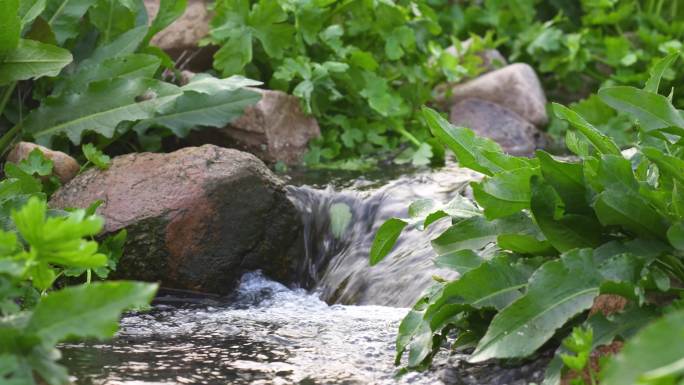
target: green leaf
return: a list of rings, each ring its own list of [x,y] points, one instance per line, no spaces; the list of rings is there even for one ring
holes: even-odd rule
[[[672,128],[680,135],[684,132],[684,118],[666,97],[650,92],[627,86],[612,87],[602,88],[598,94],[604,102],[617,110],[633,116],[638,119],[641,127],[647,131]]]
[[[246,29],[237,30],[222,44],[222,46],[215,54],[213,64],[215,69],[219,70],[223,74],[227,76],[241,73],[245,65],[252,61],[252,35],[250,31]]]
[[[462,250],[459,250],[445,254],[440,255],[435,258],[435,265],[439,267],[450,269],[460,274],[464,274],[469,271],[476,268],[482,264],[485,260],[479,255],[471,250],[466,249]]]
[[[141,2],[122,1],[120,0],[95,0],[94,5],[88,10],[88,19],[92,25],[96,27],[99,32],[99,43],[108,43],[116,37],[136,26],[138,12],[142,9],[138,8],[143,6]]]
[[[681,54],[677,52],[673,52],[663,58],[659,59],[649,70],[650,76],[645,85],[644,90],[645,91],[654,93],[658,94],[660,82],[665,71],[670,68],[680,55]]]
[[[88,143],[82,146],[82,151],[86,159],[100,169],[105,170],[109,168],[111,162],[111,158],[98,149],[91,143]]]
[[[641,151],[646,157],[657,165],[661,172],[666,174],[676,179],[681,183],[684,183],[684,160],[664,153],[660,150],[652,147],[643,147]]]
[[[500,234],[512,234],[524,232],[528,232],[535,227],[530,218],[526,214],[518,213],[508,217],[500,218],[492,221],[480,216],[471,217],[457,222],[432,241],[432,246],[438,254],[445,254],[454,251],[469,249],[477,250],[495,241]]]
[[[27,117],[24,123],[25,131],[33,136],[36,142],[49,147],[54,137],[65,135],[75,144],[80,144],[83,133],[91,131],[98,133],[108,138],[112,137],[117,126],[122,122],[139,120],[153,117],[156,107],[177,97],[181,94],[181,90],[170,84],[150,79],[136,78],[138,79],[114,79],[93,83],[89,87],[87,91],[79,94],[69,94],[47,98],[41,107],[31,112]]]
[[[161,0],[159,3],[159,9],[157,14],[151,24],[145,39],[148,42],[152,37],[175,21],[179,17],[184,13],[187,5],[187,0]]]
[[[86,216],[84,210],[76,210],[65,216],[46,218],[47,206],[45,201],[33,196],[20,210],[12,213],[12,218],[23,239],[30,245],[32,254],[38,261],[68,267],[75,267],[92,268],[106,265],[106,256],[98,253],[98,242],[82,239],[86,237],[92,237],[99,234],[103,226],[103,219],[96,216]]]
[[[103,339],[112,337],[118,328],[118,320],[122,312],[131,308],[145,306],[152,300],[158,286],[154,284],[120,281],[114,282],[95,283],[67,288],[51,293],[40,301],[34,310],[25,329],[26,332],[33,333],[40,337],[45,343],[52,344],[74,337]]]
[[[0,58],[15,49],[19,43],[21,28],[21,21],[19,17],[19,0],[3,0],[0,4]]]
[[[181,87],[182,91],[193,91],[205,94],[216,94],[222,91],[233,91],[240,88],[258,86],[262,84],[262,82],[235,75],[227,78],[222,79],[216,78],[208,74],[202,73],[192,77],[188,84]]]
[[[481,183],[471,183],[473,194],[478,204],[484,208],[484,213],[488,220],[495,219],[507,216],[528,208],[530,205],[530,178],[534,175],[539,175],[539,168],[524,167],[508,171],[500,172],[486,178]]]
[[[554,247],[545,239],[540,240],[537,236],[526,234],[502,234],[497,237],[497,244],[501,249],[508,250],[521,254],[540,255],[551,255],[556,254]]]
[[[537,224],[548,241],[553,247],[562,252],[577,248],[598,246],[601,242],[602,230],[599,224],[594,218],[576,214],[566,214],[559,217],[557,213],[560,205],[560,200],[555,190],[540,178],[534,177],[531,186],[532,195],[531,202],[531,211]]]
[[[42,16],[46,19],[54,32],[58,42],[61,45],[68,39],[75,37],[78,33],[81,20],[90,7],[94,4],[96,0],[48,0],[45,11]]]
[[[550,154],[542,151],[537,151],[536,154],[541,166],[541,172],[545,181],[551,185],[561,198],[565,206],[565,211],[569,213],[580,214],[590,214],[591,210],[586,198],[586,191],[584,177],[583,165],[579,163],[573,163],[555,160]]]
[[[605,135],[588,122],[580,115],[574,111],[562,105],[553,102],[553,110],[557,117],[567,121],[589,140],[600,153],[620,155],[620,150],[611,138]]]
[[[396,242],[401,232],[408,224],[406,221],[396,218],[390,218],[381,225],[376,234],[370,249],[370,265],[372,266],[378,263],[387,256]]]
[[[331,205],[329,209],[330,221],[330,225],[331,231],[335,237],[335,238],[340,239],[344,234],[352,219],[352,214],[349,206],[345,203],[336,203]]]
[[[15,81],[33,79],[44,76],[55,76],[59,74],[62,69],[72,61],[71,53],[65,49],[31,40],[21,39],[17,47],[6,55],[0,58],[0,86]]]
[[[43,153],[39,148],[35,148],[29,155],[26,159],[22,160],[18,165],[20,169],[29,175],[47,176],[52,174],[53,166],[53,162],[45,157]]]
[[[674,224],[668,229],[667,233],[667,237],[669,241],[672,246],[679,250],[684,250],[684,223],[681,222]]]
[[[584,251],[575,251],[563,256],[561,260],[551,261],[544,264],[530,278],[527,293],[504,309],[494,317],[486,334],[480,341],[469,362],[480,362],[493,358],[508,358],[528,356],[547,341],[556,331],[575,315],[591,307],[594,299],[598,294],[602,278],[594,266],[592,253]]]
[[[214,94],[200,93],[193,91],[186,91],[181,95],[159,106],[154,117],[141,122],[134,129],[141,134],[149,126],[159,126],[169,128],[176,136],[186,137],[192,128],[199,126],[222,127],[233,121],[244,113],[245,108],[258,102],[261,97],[259,93],[246,89],[220,91]]]
[[[28,25],[32,22],[42,13],[46,6],[46,0],[20,0],[18,14],[21,20],[21,26],[22,28]]]
[[[534,165],[534,161],[527,159],[514,157],[504,154],[498,144],[491,140],[478,137],[470,130],[466,128],[453,126],[435,111],[423,106],[422,115],[431,131],[441,142],[445,144],[455,153],[460,165],[490,176],[496,173]]]
[[[91,55],[80,63],[78,67],[79,70],[87,68],[94,68],[100,65],[107,60],[124,57],[135,52],[143,41],[148,28],[144,25],[132,29],[122,34],[108,44],[104,44],[98,45]]]
[[[675,383],[675,379],[680,378],[684,362],[684,351],[680,348],[684,342],[684,309],[668,314],[646,327],[631,339],[627,341],[619,354],[610,361],[603,372],[601,385],[618,385],[648,383]]]

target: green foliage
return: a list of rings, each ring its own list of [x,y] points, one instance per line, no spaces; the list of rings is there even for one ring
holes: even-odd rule
[[[259,95],[242,87],[261,84],[241,78],[219,79],[206,75],[198,76],[197,84],[181,87],[168,81],[180,78],[178,71],[168,64],[173,62],[165,53],[147,46],[151,37],[183,13],[187,1],[176,0],[162,1],[157,17],[148,24],[147,14],[142,0],[117,1],[105,0],[13,0],[2,5],[8,7],[1,31],[3,44],[0,48],[0,101],[0,129],[5,131],[0,141],[0,152],[4,152],[13,141],[20,137],[66,151],[87,141],[101,152],[108,146],[126,146],[126,150],[137,149],[158,150],[164,137],[174,135],[184,137],[194,128],[223,126],[242,114],[245,107],[259,101]],[[88,147],[86,160],[103,167],[87,156],[97,154]],[[25,89],[31,89],[27,99]]]
[[[433,87],[446,80],[457,81],[480,73],[482,61],[475,53],[483,47],[495,45],[490,36],[477,39],[457,57],[443,49],[448,45],[461,43],[444,36],[437,11],[427,2],[356,2],[257,0],[220,0],[215,3],[215,14],[210,35],[205,41],[220,46],[214,57],[214,68],[225,76],[243,74],[261,80],[271,88],[285,91],[300,97],[303,110],[317,117],[323,129],[323,137],[312,145],[305,161],[310,166],[352,157],[361,160],[338,163],[338,167],[361,168],[375,161],[378,154],[394,150],[396,163],[423,165],[440,161],[440,154],[428,140],[429,134],[420,122],[419,107],[430,100]]]
[[[549,340],[566,341],[549,370],[548,384],[556,384],[563,364],[576,371],[587,369],[589,353],[599,344],[610,343],[613,338],[628,338],[638,329],[663,312],[652,308],[650,293],[678,296],[684,281],[683,240],[681,194],[684,160],[682,111],[675,109],[670,100],[647,89],[654,89],[666,68],[661,66],[651,73],[646,91],[632,87],[606,87],[597,94],[608,105],[637,123],[640,140],[632,156],[624,156],[610,137],[602,133],[577,112],[556,104],[554,110],[559,118],[569,121],[579,159],[557,159],[541,151],[532,159],[505,156],[494,142],[476,136],[466,128],[454,127],[432,110],[424,109],[425,120],[436,137],[454,151],[460,165],[486,174],[482,181],[471,183],[477,210],[467,217],[445,213],[438,218],[451,220],[451,226],[432,241],[439,265],[460,272],[460,280],[438,283],[421,298],[403,322],[397,338],[397,363],[401,362],[403,352],[408,351],[408,367],[416,369],[424,368],[445,341],[453,347],[475,346],[470,362],[530,356]],[[668,383],[681,374],[681,349],[664,349],[665,337],[650,336],[627,343],[631,348],[606,369],[613,384]],[[392,219],[379,228],[375,243],[383,247],[371,251],[371,265],[385,257],[408,220]],[[616,294],[630,301],[629,307],[612,317],[586,315],[598,294]],[[429,215],[439,203],[419,201],[409,207],[410,217]],[[673,315],[666,329],[679,334],[682,322]],[[637,351],[655,358],[636,365]],[[576,330],[566,339],[573,326]]]

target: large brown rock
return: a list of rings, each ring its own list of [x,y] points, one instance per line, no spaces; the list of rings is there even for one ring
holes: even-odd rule
[[[151,40],[151,44],[157,46],[165,51],[176,60],[181,68],[186,68],[196,71],[203,71],[211,68],[212,58],[215,49],[208,47],[199,47],[199,41],[209,34],[211,15],[207,7],[208,2],[204,0],[189,0],[183,15],[166,28],[155,35]],[[145,5],[151,21],[158,13],[160,0],[145,0]]]
[[[45,147],[29,142],[20,142],[14,146],[7,156],[7,161],[13,163],[18,163],[23,160],[28,158],[29,155],[33,150],[38,149],[43,153],[45,157],[53,162],[53,174],[59,178],[62,183],[66,183],[75,177],[80,170],[80,166],[76,160],[63,152],[51,150]]]
[[[239,118],[223,129],[206,129],[193,133],[190,139],[191,143],[196,144],[209,143],[227,147],[235,146],[255,154],[267,162],[281,161],[287,164],[296,164],[300,162],[302,156],[307,150],[308,141],[320,135],[320,128],[315,118],[306,115],[301,111],[299,99],[280,91],[253,89],[263,96],[257,104],[246,109],[244,115]]]
[[[114,277],[161,282],[164,287],[195,290],[222,294],[229,292],[242,273],[248,270],[262,269],[271,277],[287,282],[293,278],[294,261],[290,257],[291,247],[296,247],[300,226],[300,217],[284,192],[282,183],[253,155],[235,150],[206,145],[201,147],[188,147],[169,154],[141,153],[116,157],[107,171],[92,169],[80,175],[53,195],[49,205],[56,208],[83,207],[98,199],[104,202],[97,212],[106,218],[105,233],[112,233],[125,228],[129,234],[124,253]]]
[[[544,146],[546,136],[530,123],[511,110],[494,103],[478,99],[466,99],[453,106],[450,111],[450,122],[455,125],[471,128],[477,135],[489,138],[499,143],[504,151],[510,154],[518,156],[531,156],[537,148]]]
[[[528,64],[516,63],[488,73],[467,82],[453,86],[451,90],[451,95],[446,102],[451,105],[456,104],[464,100],[475,98],[498,104],[515,112],[524,119],[537,126],[544,126],[548,121],[546,106],[547,100],[536,73]]]

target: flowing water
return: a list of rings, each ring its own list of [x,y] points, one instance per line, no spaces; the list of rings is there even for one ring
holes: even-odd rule
[[[406,203],[422,197],[445,201],[460,193],[466,193],[467,182],[477,177],[471,173],[450,167],[441,170],[393,177],[386,175],[340,179],[322,185],[309,174],[292,177],[288,193],[302,215],[305,241],[298,288],[288,288],[255,272],[246,274],[235,294],[231,298],[159,296],[150,312],[126,315],[116,338],[111,342],[62,345],[63,359],[77,385],[246,384],[406,384],[521,385],[540,378],[544,360],[520,367],[503,368],[493,364],[472,366],[463,363],[460,356],[444,352],[436,358],[433,370],[422,373],[410,373],[397,379],[394,365],[394,341],[398,325],[410,305],[431,282],[433,276],[454,277],[453,273],[433,268],[429,239],[448,225],[442,222],[428,232],[407,230],[386,260],[372,268],[368,266],[368,253],[375,231],[384,220],[393,216],[406,217]],[[345,213],[335,235],[330,212],[333,207]]]

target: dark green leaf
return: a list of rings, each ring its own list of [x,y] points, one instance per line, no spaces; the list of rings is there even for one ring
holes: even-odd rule
[[[500,172],[486,178],[481,183],[471,183],[473,194],[478,204],[484,208],[484,213],[487,218],[491,220],[507,216],[528,208],[530,204],[530,178],[534,175],[539,175],[539,168],[524,167],[508,171]]]
[[[0,86],[15,81],[32,79],[44,76],[57,76],[61,70],[72,61],[72,56],[69,51],[55,46],[30,40],[22,39],[16,48],[3,57],[0,57]]]
[[[586,137],[600,153],[607,154],[613,154],[620,155],[620,150],[619,149],[612,139],[602,133],[587,121],[580,115],[574,111],[566,107],[556,103],[553,103],[553,110],[556,116],[567,121]]]
[[[19,15],[19,0],[3,0],[0,4],[0,58],[15,49],[19,43],[21,28],[21,21]]]
[[[617,110],[631,115],[638,119],[641,127],[648,131],[663,129],[674,128],[674,131],[680,134],[684,133],[684,118],[666,97],[650,92],[627,86],[615,86],[601,89],[598,94],[604,102]]]

